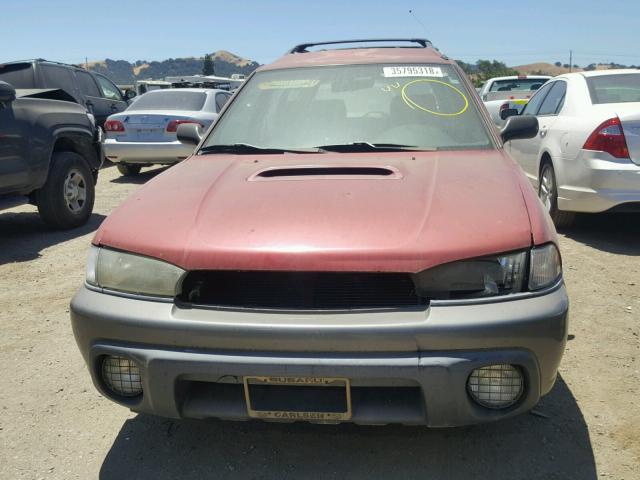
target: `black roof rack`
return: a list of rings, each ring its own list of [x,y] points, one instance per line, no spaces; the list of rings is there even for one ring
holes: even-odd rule
[[[288,53],[303,53],[307,52],[307,48],[316,46],[341,44],[360,43],[372,43],[399,42],[416,43],[422,48],[432,47],[432,43],[426,39],[413,38],[409,39],[405,38],[388,38],[384,39],[367,39],[345,40],[320,42],[306,43],[297,45],[291,49]]]

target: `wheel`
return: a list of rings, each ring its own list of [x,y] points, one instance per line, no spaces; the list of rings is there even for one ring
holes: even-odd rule
[[[546,162],[542,167],[540,175],[539,187],[538,194],[541,201],[549,213],[556,227],[560,228],[571,226],[575,218],[575,212],[562,211],[558,209],[557,196],[557,186],[554,168],[551,163]]]
[[[36,192],[35,198],[39,213],[44,222],[53,228],[66,229],[77,227],[86,223],[93,210],[95,195],[93,176],[86,161],[79,154],[72,152],[55,152],[53,156],[47,180],[43,187]]]
[[[142,167],[139,165],[135,165],[120,163],[116,165],[119,172],[124,176],[134,176],[140,173]]]

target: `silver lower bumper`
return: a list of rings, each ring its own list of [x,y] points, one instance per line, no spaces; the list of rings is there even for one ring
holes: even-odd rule
[[[481,304],[432,306],[422,311],[303,314],[291,313],[237,312],[180,308],[172,303],[162,303],[119,297],[82,288],[72,301],[71,314],[75,337],[96,385],[105,395],[136,411],[174,417],[247,419],[248,415],[242,391],[243,376],[345,377],[350,379],[354,390],[353,421],[357,423],[399,423],[450,426],[485,422],[521,413],[533,407],[553,386],[566,341],[568,302],[564,286],[560,285],[546,294],[512,301]],[[467,394],[466,381],[473,368],[494,363],[508,363],[520,366],[526,377],[525,394],[518,404],[504,410],[491,410],[476,405]],[[102,355],[121,355],[133,360],[141,367],[144,395],[132,401],[115,398],[105,389],[98,372]]]

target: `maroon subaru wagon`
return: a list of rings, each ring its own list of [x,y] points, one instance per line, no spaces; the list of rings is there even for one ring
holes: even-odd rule
[[[536,117],[511,118],[501,133],[497,132],[471,84],[458,66],[422,39],[405,42],[386,41],[378,48],[317,49],[324,45],[302,44],[274,63],[257,69],[228,103],[215,124],[204,134],[196,124],[179,126],[179,139],[194,146],[194,155],[141,187],[103,223],[92,242],[85,283],[70,304],[75,337],[97,388],[109,398],[133,410],[171,417],[288,420],[323,422],[396,423],[453,426],[500,419],[530,410],[553,386],[566,341],[568,306],[555,230],[525,176],[503,149],[504,140],[536,136]]]

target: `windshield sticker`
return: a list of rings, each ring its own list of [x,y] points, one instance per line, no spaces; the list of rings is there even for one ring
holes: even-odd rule
[[[315,79],[301,79],[299,80],[279,80],[267,82],[262,83],[258,86],[260,90],[283,89],[313,88],[319,84],[319,80]]]
[[[422,66],[394,66],[392,67],[383,67],[383,75],[388,78],[399,77],[444,77],[440,67]]]
[[[434,115],[451,117],[452,116],[462,115],[469,107],[469,101],[462,91],[448,83],[437,80],[427,79],[417,79],[407,83],[402,87],[401,94],[403,101],[411,108],[420,110]],[[440,84],[452,90],[461,97],[463,101],[463,105],[459,111],[453,112],[444,112],[431,110],[422,105],[418,104],[410,95],[407,90],[411,85],[419,84],[417,83],[429,83]]]

